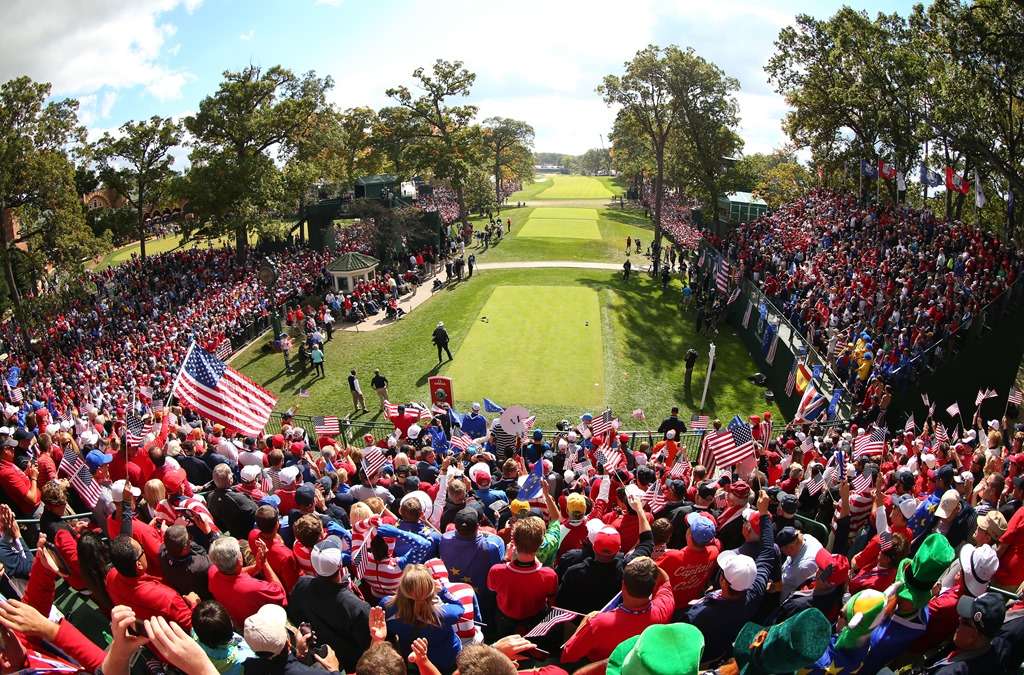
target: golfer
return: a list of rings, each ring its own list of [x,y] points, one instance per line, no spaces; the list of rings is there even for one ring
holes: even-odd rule
[[[432,337],[433,344],[437,347],[438,361],[439,365],[442,361],[442,349],[447,355],[449,360],[454,360],[448,345],[450,339],[443,322],[438,322],[437,326],[433,332]]]
[[[382,375],[379,369],[375,369],[374,376],[371,380],[371,385],[376,392],[380,400],[380,410],[384,412],[384,402],[389,399],[388,385],[389,383],[386,377]]]

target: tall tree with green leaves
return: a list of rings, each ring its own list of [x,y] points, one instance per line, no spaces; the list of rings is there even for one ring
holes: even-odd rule
[[[493,169],[494,187],[496,204],[500,212],[502,179],[506,177],[523,180],[532,175],[532,155],[534,136],[534,128],[524,121],[501,117],[492,117],[483,121],[483,141]]]
[[[411,178],[417,172],[409,148],[418,133],[413,122],[412,113],[406,108],[398,106],[389,106],[380,109],[377,113],[376,121],[371,134],[371,141],[376,152],[383,161],[386,170],[402,179]]]
[[[387,89],[385,94],[409,113],[408,120],[411,124],[410,135],[413,139],[412,144],[420,166],[429,167],[437,177],[447,179],[455,192],[458,204],[460,222],[467,217],[464,190],[469,173],[479,162],[482,148],[479,127],[472,123],[478,108],[472,105],[452,105],[450,99],[468,96],[477,76],[465,68],[462,61],[449,62],[438,58],[429,71],[422,67],[415,69],[412,75],[419,90],[416,94],[404,85]]]
[[[682,177],[682,183],[691,194],[701,194],[716,226],[719,221],[717,204],[729,166],[725,159],[738,153],[744,144],[736,131],[738,124],[738,104],[734,95],[740,85],[736,79],[728,76],[719,67],[696,54],[692,49],[682,50],[670,48],[668,61],[670,90],[677,105],[678,120],[670,138],[676,172]]]
[[[630,117],[630,124],[642,131],[643,137],[654,157],[655,170],[654,179],[654,221],[655,231],[652,249],[655,271],[660,260],[660,251],[663,232],[661,221],[667,143],[677,121],[680,102],[674,97],[669,74],[671,56],[679,48],[673,47],[663,49],[655,45],[650,45],[636,53],[632,60],[625,63],[623,75],[606,75],[597,90],[609,106],[622,106],[619,115]]]
[[[40,274],[48,265],[57,277],[80,270],[82,258],[99,252],[101,244],[85,224],[75,181],[75,168],[66,153],[69,146],[84,141],[84,131],[77,122],[77,101],[70,99],[50,101],[51,84],[36,82],[27,77],[20,77],[0,84],[0,217],[17,221],[17,231],[0,226],[0,261],[8,296],[28,347],[28,331],[32,318],[22,295],[28,280],[15,275],[16,256],[22,262],[26,256],[19,247],[27,244],[34,272]]]
[[[245,262],[249,235],[285,199],[283,178],[270,153],[287,153],[299,140],[305,127],[326,109],[326,92],[334,85],[331,77],[319,78],[312,72],[298,75],[280,66],[265,69],[250,66],[239,72],[227,71],[217,91],[201,101],[198,113],[185,119],[185,127],[194,137],[188,184],[189,199],[201,225],[188,233],[191,237],[233,235],[239,262]]]
[[[96,158],[100,165],[100,175],[104,184],[124,197],[136,214],[136,231],[140,246],[140,257],[144,262],[146,258],[146,241],[145,212],[164,196],[167,182],[174,173],[172,166],[174,160],[170,152],[181,143],[181,127],[169,118],[154,116],[148,120],[127,122],[121,126],[116,137],[107,132],[98,142],[95,150]]]

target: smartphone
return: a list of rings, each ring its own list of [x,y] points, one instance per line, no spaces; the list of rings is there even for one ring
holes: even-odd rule
[[[141,637],[147,636],[146,635],[145,627],[143,621],[139,620],[135,620],[127,629],[127,633],[132,636]]]

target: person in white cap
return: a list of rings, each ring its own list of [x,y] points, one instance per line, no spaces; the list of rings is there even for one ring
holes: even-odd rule
[[[162,544],[162,536],[159,530],[148,523],[136,517],[134,513],[135,499],[141,495],[141,490],[124,479],[113,482],[110,486],[110,499],[114,506],[114,510],[107,518],[107,534],[111,539],[121,534],[128,535],[140,544],[147,558],[150,570],[160,570],[159,551]]]
[[[463,417],[461,425],[461,431],[474,440],[487,436],[488,421],[486,417],[480,413],[481,407],[479,403],[473,402],[471,408],[471,412]]]
[[[289,599],[287,614],[293,624],[309,622],[320,643],[328,645],[346,672],[355,672],[356,663],[370,644],[369,623],[370,606],[352,592],[345,565],[347,557],[344,543],[339,537],[331,535],[314,545],[310,553],[310,561],[316,576],[303,576],[296,582]]]
[[[289,630],[286,611],[282,606],[275,604],[266,604],[245,620],[243,628],[245,643],[258,655],[255,661],[251,659],[243,665],[246,673],[281,673],[285,675],[312,675],[324,672],[320,668],[306,665],[297,658],[294,652]],[[326,670],[331,673],[336,673],[341,670],[335,654],[329,650],[325,658],[314,653],[313,658]]]
[[[442,351],[446,353],[449,361],[454,359],[449,348],[449,344],[450,338],[448,333],[445,328],[443,321],[439,321],[432,334],[432,343],[437,347],[438,361],[439,365],[442,361]]]

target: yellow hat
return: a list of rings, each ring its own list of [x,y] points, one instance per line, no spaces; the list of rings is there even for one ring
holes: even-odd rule
[[[518,517],[521,514],[529,512],[530,508],[529,502],[524,500],[514,499],[510,505],[510,509],[513,515]]]
[[[567,496],[566,501],[566,506],[568,513],[580,516],[586,513],[586,499],[582,494],[576,493],[572,493]]]

